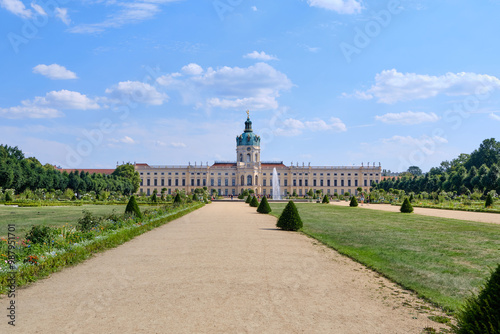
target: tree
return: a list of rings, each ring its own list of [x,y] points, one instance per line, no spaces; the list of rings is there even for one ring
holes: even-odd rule
[[[246,200],[245,203],[250,204],[252,199],[252,196],[250,195],[248,195]]]
[[[261,213],[266,214],[270,213],[272,211],[266,197],[264,196],[261,201],[260,204],[257,209],[257,212]]]
[[[465,168],[470,169],[473,165],[477,168],[484,164],[489,167],[494,164],[500,164],[500,142],[498,142],[493,138],[484,140],[480,145],[479,148],[471,153],[470,157],[465,164]]]
[[[118,166],[112,174],[114,176],[123,177],[127,179],[131,182],[133,187],[132,192],[135,193],[138,191],[140,185],[141,179],[139,174],[135,169],[134,165],[133,165],[129,163],[122,165]]]
[[[155,188],[151,197],[151,202],[153,203],[157,203],[158,199],[157,201],[157,191]]]
[[[13,198],[10,192],[8,191],[6,191],[5,196],[5,202],[9,202],[13,201]]]
[[[125,214],[130,214],[140,218],[142,217],[142,214],[140,210],[134,195],[132,195],[129,200],[125,210]]]
[[[289,201],[287,205],[280,216],[277,222],[277,227],[287,231],[296,231],[302,228],[303,224],[297,209],[293,201]]]
[[[349,206],[352,207],[357,207],[358,205],[358,204],[357,200],[355,196],[352,196]]]
[[[500,264],[492,274],[478,295],[470,298],[466,301],[463,307],[456,316],[457,324],[453,327],[453,331],[457,334],[495,334],[500,333]]]
[[[182,204],[182,200],[180,195],[178,191],[174,199],[173,203],[176,204]]]
[[[198,202],[198,197],[196,193],[193,193],[192,198],[192,200],[196,202],[197,200]]]
[[[311,197],[314,195],[313,189],[311,187],[307,193],[308,196]]]
[[[488,208],[493,206],[493,199],[491,194],[489,193],[488,193],[485,203],[485,207]]]
[[[328,195],[325,194],[322,201],[323,204],[328,204],[330,203]]]
[[[259,206],[259,202],[256,196],[253,196],[253,197],[249,205],[252,207],[257,207]]]
[[[408,198],[405,198],[405,199],[400,209],[400,212],[405,213],[411,213],[413,212],[413,208]]]
[[[410,166],[407,171],[409,173],[410,173],[415,176],[421,176],[423,174],[421,168],[417,166]]]

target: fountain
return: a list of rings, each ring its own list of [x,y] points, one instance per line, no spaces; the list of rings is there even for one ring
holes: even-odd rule
[[[272,191],[273,200],[281,200],[281,197],[279,179],[278,174],[276,168],[273,169],[272,188],[273,186]]]

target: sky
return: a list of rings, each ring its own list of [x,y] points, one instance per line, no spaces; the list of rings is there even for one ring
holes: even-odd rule
[[[500,0],[406,0],[372,1],[350,0],[37,0],[0,0],[0,144],[18,147],[41,162],[68,168],[114,168],[117,163],[132,162],[164,165],[211,164],[215,161],[236,161],[235,138],[243,132],[248,109],[255,133],[261,136],[261,157],[263,161],[283,161],[286,165],[343,166],[381,164],[383,169],[402,172],[410,166],[419,166],[424,171],[477,148],[484,139],[495,138],[500,127],[500,51]]]

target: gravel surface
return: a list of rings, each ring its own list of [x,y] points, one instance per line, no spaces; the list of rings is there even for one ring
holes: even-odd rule
[[[0,333],[257,333],[405,333],[420,333],[427,326],[439,329],[441,325],[428,319],[429,314],[441,314],[429,305],[372,271],[299,233],[282,231],[275,228],[276,219],[269,215],[260,215],[243,202],[229,203],[214,203],[161,227],[140,236],[121,246],[98,255],[77,266],[66,269],[17,292],[16,299],[16,327],[8,326],[6,316],[9,299],[3,296],[0,304],[4,314],[0,326]]]

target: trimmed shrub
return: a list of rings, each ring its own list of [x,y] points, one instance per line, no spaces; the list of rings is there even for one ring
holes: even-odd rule
[[[192,201],[197,202],[198,201],[198,197],[195,192],[192,197]]]
[[[478,296],[469,298],[456,316],[457,322],[456,326],[453,326],[453,331],[458,334],[495,334],[500,333],[500,264],[494,272],[493,272],[481,291]]]
[[[158,201],[157,197],[156,192],[153,192],[152,196],[151,197],[151,202],[153,203],[157,203]]]
[[[400,209],[401,212],[404,213],[412,213],[414,209],[410,202],[408,198],[405,198],[405,199]]]
[[[250,195],[249,195],[246,200],[245,203],[250,204],[251,200],[252,200],[252,196]]]
[[[330,202],[328,196],[329,195],[324,195],[322,202],[324,204],[329,204]]]
[[[36,225],[35,224],[27,234],[26,232],[25,238],[31,242],[31,243],[38,244],[43,244],[44,242],[48,244],[51,242],[51,239],[54,234],[54,229],[48,226]]]
[[[287,231],[296,231],[302,228],[303,224],[296,207],[293,201],[289,201],[287,205],[281,214],[278,220],[276,225],[277,227]]]
[[[9,202],[13,201],[13,199],[10,193],[11,192],[6,192],[5,195],[5,202]]]
[[[355,196],[352,196],[349,206],[352,207],[357,207],[358,205],[358,204],[357,200]]]
[[[272,211],[266,197],[264,196],[261,201],[260,204],[257,209],[257,212],[261,213],[266,214],[270,213]]]
[[[182,200],[179,193],[177,193],[174,199],[173,203],[176,204],[181,204],[182,202]]]
[[[485,208],[487,208],[493,206],[493,199],[491,195],[492,194],[488,194],[485,202]]]
[[[410,204],[411,203],[414,201],[414,197],[413,194],[411,194],[409,200]]]
[[[125,214],[134,215],[139,218],[143,217],[142,216],[141,212],[137,203],[135,196],[132,195],[129,200],[125,210]]]
[[[249,204],[251,208],[252,207],[257,207],[259,206],[259,202],[256,196],[254,196]]]

